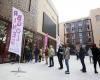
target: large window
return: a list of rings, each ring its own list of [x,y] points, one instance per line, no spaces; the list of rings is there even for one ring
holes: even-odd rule
[[[100,21],[100,15],[96,15],[96,21]]]
[[[7,27],[7,24],[9,24],[1,20],[0,21],[0,40],[4,41],[5,43],[7,32],[6,34],[7,29],[6,31]]]
[[[49,18],[50,17],[46,15],[48,14],[43,13],[43,24],[42,31],[45,33],[47,33],[51,36],[56,38],[56,24]]]

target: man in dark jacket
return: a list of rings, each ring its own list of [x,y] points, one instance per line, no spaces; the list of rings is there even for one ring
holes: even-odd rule
[[[59,65],[60,65],[59,69],[63,69],[63,55],[64,51],[62,46],[60,46],[58,50],[57,56],[58,56]]]
[[[84,47],[82,46],[80,47],[79,56],[82,66],[81,72],[82,70],[82,72],[86,72],[86,67],[84,62],[85,54],[86,52]]]
[[[100,67],[100,52],[98,48],[97,49],[96,44],[93,44],[92,48],[91,48],[93,56],[94,68],[94,72],[97,73],[98,73],[97,70],[96,66],[98,61]]]
[[[34,52],[35,62],[37,63],[38,60],[39,50],[37,46],[35,46]]]

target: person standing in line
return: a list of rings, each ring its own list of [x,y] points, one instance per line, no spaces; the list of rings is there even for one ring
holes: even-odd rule
[[[99,64],[99,68],[100,66],[100,52],[96,45],[97,44],[93,44],[92,49],[91,47],[93,57],[94,67],[94,71],[97,75],[98,72],[97,71],[97,61]]]
[[[39,50],[37,46],[36,45],[34,51],[35,63],[39,62],[38,61]]]
[[[79,54],[80,48],[80,44],[77,43],[75,51],[77,61],[79,58]]]
[[[65,49],[64,54],[65,64],[67,68],[67,71],[66,69],[65,74],[70,74],[69,69],[69,65],[70,53],[70,48],[66,45],[65,44]]]
[[[41,62],[42,54],[42,47],[39,52],[39,62]]]
[[[79,56],[82,66],[82,67],[81,71],[85,73],[86,71],[86,66],[84,61],[85,55],[86,54],[85,47],[82,45],[80,48]]]
[[[50,45],[49,54],[49,67],[53,67],[54,65],[54,61],[53,57],[55,54],[54,47],[53,49],[52,45]]]
[[[45,56],[45,52],[43,47],[42,49],[42,61],[44,61]]]
[[[25,62],[29,62],[29,49],[28,42],[25,46],[24,50],[25,58]]]
[[[49,50],[47,45],[45,51],[45,56],[46,64],[48,64],[48,60]]]
[[[29,42],[29,61],[32,61],[33,56],[32,54],[32,50],[33,46],[32,48],[32,42]]]
[[[62,45],[61,46],[60,45],[57,53],[59,64],[60,65],[59,69],[63,69],[63,59],[64,51]]]
[[[93,57],[91,48],[89,48],[88,51],[89,58],[90,60],[90,65],[93,61]]]

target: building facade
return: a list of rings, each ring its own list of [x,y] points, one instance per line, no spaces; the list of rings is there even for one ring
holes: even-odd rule
[[[100,8],[96,8],[98,9],[94,9],[90,11],[90,17],[92,22],[93,34],[94,38],[94,42],[99,48],[100,46]]]
[[[0,32],[1,30],[0,35],[0,40],[4,42],[5,44],[5,54],[8,52],[6,52],[9,46],[9,45],[11,30],[12,13],[12,7],[14,7],[22,11],[24,15],[24,25],[23,42],[23,46],[24,44],[23,49],[25,45],[29,42],[31,42],[33,46],[36,45],[40,48],[43,47],[44,43],[44,38],[46,33],[48,33],[48,37],[49,37],[48,43],[49,45],[53,45],[55,48],[56,42],[56,36],[58,24],[58,16],[56,11],[51,1],[52,0],[0,0]]]
[[[79,43],[79,44],[90,45],[93,43],[93,34],[92,30],[91,19],[87,18],[83,18],[81,19],[80,19],[72,21],[66,22],[64,23],[65,33],[65,38],[64,43],[67,44],[71,45],[75,45]]]

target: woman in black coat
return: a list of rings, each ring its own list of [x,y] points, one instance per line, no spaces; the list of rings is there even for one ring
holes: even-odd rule
[[[95,73],[99,73],[97,71],[96,65],[97,67],[97,63],[98,61],[100,67],[100,52],[98,48],[97,49],[96,44],[93,44],[92,48],[91,48],[93,56],[94,68]]]
[[[60,65],[59,69],[63,69],[63,55],[64,51],[62,46],[60,46],[57,53],[59,64]]]
[[[82,70],[82,72],[86,72],[86,66],[84,60],[86,52],[84,47],[82,46],[80,47],[79,56],[82,66],[81,72]]]

